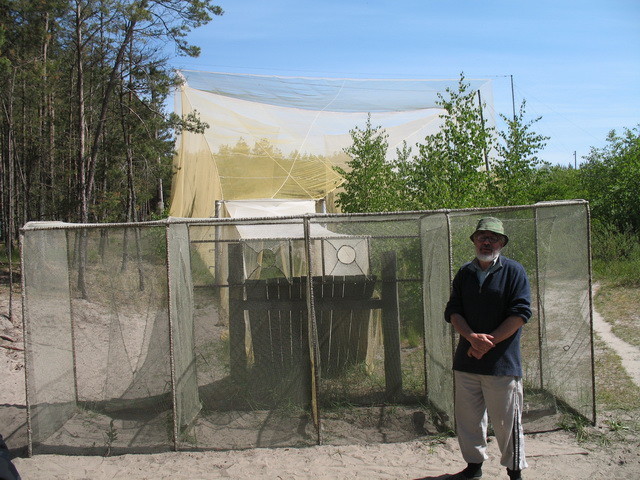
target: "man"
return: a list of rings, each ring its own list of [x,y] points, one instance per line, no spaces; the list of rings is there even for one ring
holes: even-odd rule
[[[0,480],[22,480],[16,468],[11,460],[11,455],[7,446],[1,434],[0,435]]]
[[[488,416],[490,417],[501,454],[501,464],[506,467],[510,479],[522,479],[521,470],[527,467],[524,452],[524,437],[521,423],[523,396],[520,346],[521,328],[531,317],[529,281],[522,265],[501,255],[501,250],[509,241],[500,219],[489,217],[481,219],[470,238],[475,246],[476,258],[460,268],[453,281],[451,294],[445,310],[445,319],[451,323],[460,336],[453,363],[455,383],[455,412],[459,445],[467,467],[462,471],[450,477],[457,480],[482,478],[482,464],[488,457],[486,453]]]

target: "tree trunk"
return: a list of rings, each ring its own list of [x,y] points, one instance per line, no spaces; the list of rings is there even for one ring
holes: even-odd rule
[[[77,103],[77,127],[78,141],[77,152],[78,174],[78,190],[80,197],[80,219],[82,223],[88,223],[88,207],[87,190],[86,186],[87,182],[87,175],[85,161],[85,146],[86,142],[85,133],[86,128],[85,109],[84,84],[83,53],[84,49],[83,42],[83,23],[81,7],[79,1],[76,5],[76,13],[75,36],[76,45]],[[87,238],[86,230],[82,230],[79,247],[78,268],[78,281],[77,285],[83,299],[88,297],[85,275],[86,263]]]
[[[15,235],[15,188],[14,184],[15,170],[14,128],[13,103],[16,71],[14,68],[10,83],[8,101],[6,105],[7,132],[6,139],[7,165],[7,223],[6,248],[9,264],[9,317],[13,322],[12,311],[13,270],[12,265],[13,246]]]
[[[85,150],[86,138],[85,133],[86,129],[84,87],[83,49],[83,24],[81,8],[79,2],[76,5],[76,14],[75,37],[77,52],[76,51],[77,97],[77,125],[78,143],[77,152],[78,174],[78,185],[80,197],[80,218],[82,223],[88,223],[88,207],[86,190],[86,173]]]
[[[87,163],[87,168],[88,182],[84,185],[85,191],[82,201],[87,201],[90,199],[91,191],[95,176],[96,166],[100,143],[100,139],[106,122],[109,101],[117,83],[120,69],[126,51],[133,37],[134,30],[138,19],[134,17],[130,21],[127,27],[125,36],[118,50],[114,64],[102,99],[100,115],[95,128],[90,156]],[[147,6],[145,0],[142,5]]]

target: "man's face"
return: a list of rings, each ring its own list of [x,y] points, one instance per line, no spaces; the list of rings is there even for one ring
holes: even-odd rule
[[[491,262],[497,258],[505,243],[504,236],[488,231],[476,231],[473,236],[473,241],[476,251],[476,255],[479,260],[485,262]]]

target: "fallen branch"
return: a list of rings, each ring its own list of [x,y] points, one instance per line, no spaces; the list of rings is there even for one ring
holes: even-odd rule
[[[20,351],[24,351],[24,349],[19,347],[15,347],[10,345],[0,345],[0,347],[11,350]]]
[[[588,456],[590,452],[584,451],[577,451],[572,452],[550,453],[549,454],[527,455],[527,458],[546,457],[558,456],[571,455],[581,455]]]

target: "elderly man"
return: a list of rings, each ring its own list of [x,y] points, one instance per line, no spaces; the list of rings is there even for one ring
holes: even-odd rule
[[[521,421],[523,398],[521,356],[520,349],[521,328],[531,317],[529,281],[522,265],[501,255],[501,250],[509,241],[501,221],[493,217],[481,218],[470,238],[475,246],[476,258],[460,268],[453,281],[451,294],[445,310],[445,319],[451,323],[460,336],[453,363],[455,382],[455,410],[459,447],[468,467],[449,478],[458,480],[467,479],[478,479],[482,477],[482,464],[488,457],[486,453],[488,417],[490,418],[501,454],[501,464],[506,467],[509,479],[522,479],[521,470],[527,467],[524,452],[524,439]]]

